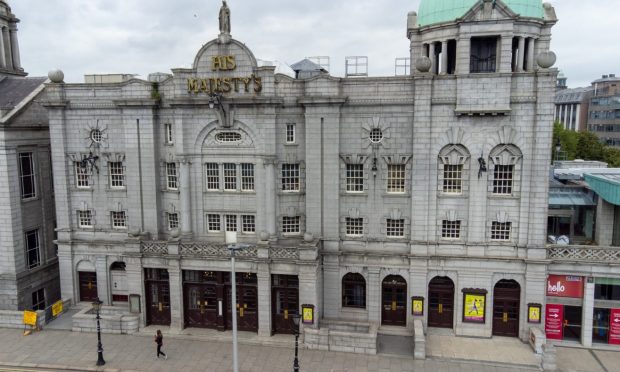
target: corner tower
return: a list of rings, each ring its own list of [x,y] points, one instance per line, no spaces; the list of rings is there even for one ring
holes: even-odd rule
[[[6,1],[0,0],[0,74],[23,76],[27,75],[21,66],[19,47],[17,33],[17,25],[20,21],[12,12],[10,7]]]

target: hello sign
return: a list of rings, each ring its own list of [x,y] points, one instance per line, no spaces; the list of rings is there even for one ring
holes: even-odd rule
[[[547,282],[547,296],[558,297],[562,297],[583,298],[584,290],[584,278],[580,276],[549,275]]]

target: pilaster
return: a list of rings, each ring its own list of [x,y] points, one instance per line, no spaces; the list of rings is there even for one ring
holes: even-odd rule
[[[271,288],[271,275],[269,265],[266,263],[262,263],[258,265],[257,277],[258,285],[258,335],[262,337],[270,337],[272,329],[272,310],[271,305],[272,301],[271,297],[272,293]]]
[[[584,293],[582,309],[582,325],[581,342],[584,347],[592,347],[593,322],[594,300],[595,289],[595,285],[594,281],[590,282],[591,277],[587,279],[584,288]]]

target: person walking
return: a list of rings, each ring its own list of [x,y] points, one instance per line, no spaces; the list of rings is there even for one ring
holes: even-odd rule
[[[163,345],[163,336],[160,330],[158,330],[157,329],[155,338],[154,340],[157,345],[157,358],[159,358],[160,354],[163,355],[166,360],[167,360],[167,356],[163,351],[162,353],[161,349]]]

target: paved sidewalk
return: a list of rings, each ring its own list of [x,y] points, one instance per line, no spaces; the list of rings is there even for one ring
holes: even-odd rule
[[[151,337],[103,334],[102,339],[105,359],[107,363],[101,370],[116,371],[143,371],[147,372],[164,371],[232,371],[232,353],[230,343],[182,339],[165,335],[163,349],[169,356],[168,360],[155,358],[155,344]],[[30,368],[43,367],[84,371],[94,371],[97,357],[96,348],[97,343],[96,334],[72,332],[46,329],[24,337],[21,330],[13,329],[0,329],[0,366],[12,365]],[[409,357],[383,356],[374,356],[307,350],[300,350],[300,359],[301,371],[310,372],[368,372],[372,371],[385,372],[390,371],[475,372],[513,372],[527,370],[534,371],[538,369],[502,365],[493,365],[454,360],[437,360],[415,361]],[[245,372],[292,371],[293,348],[239,344],[240,371]]]

